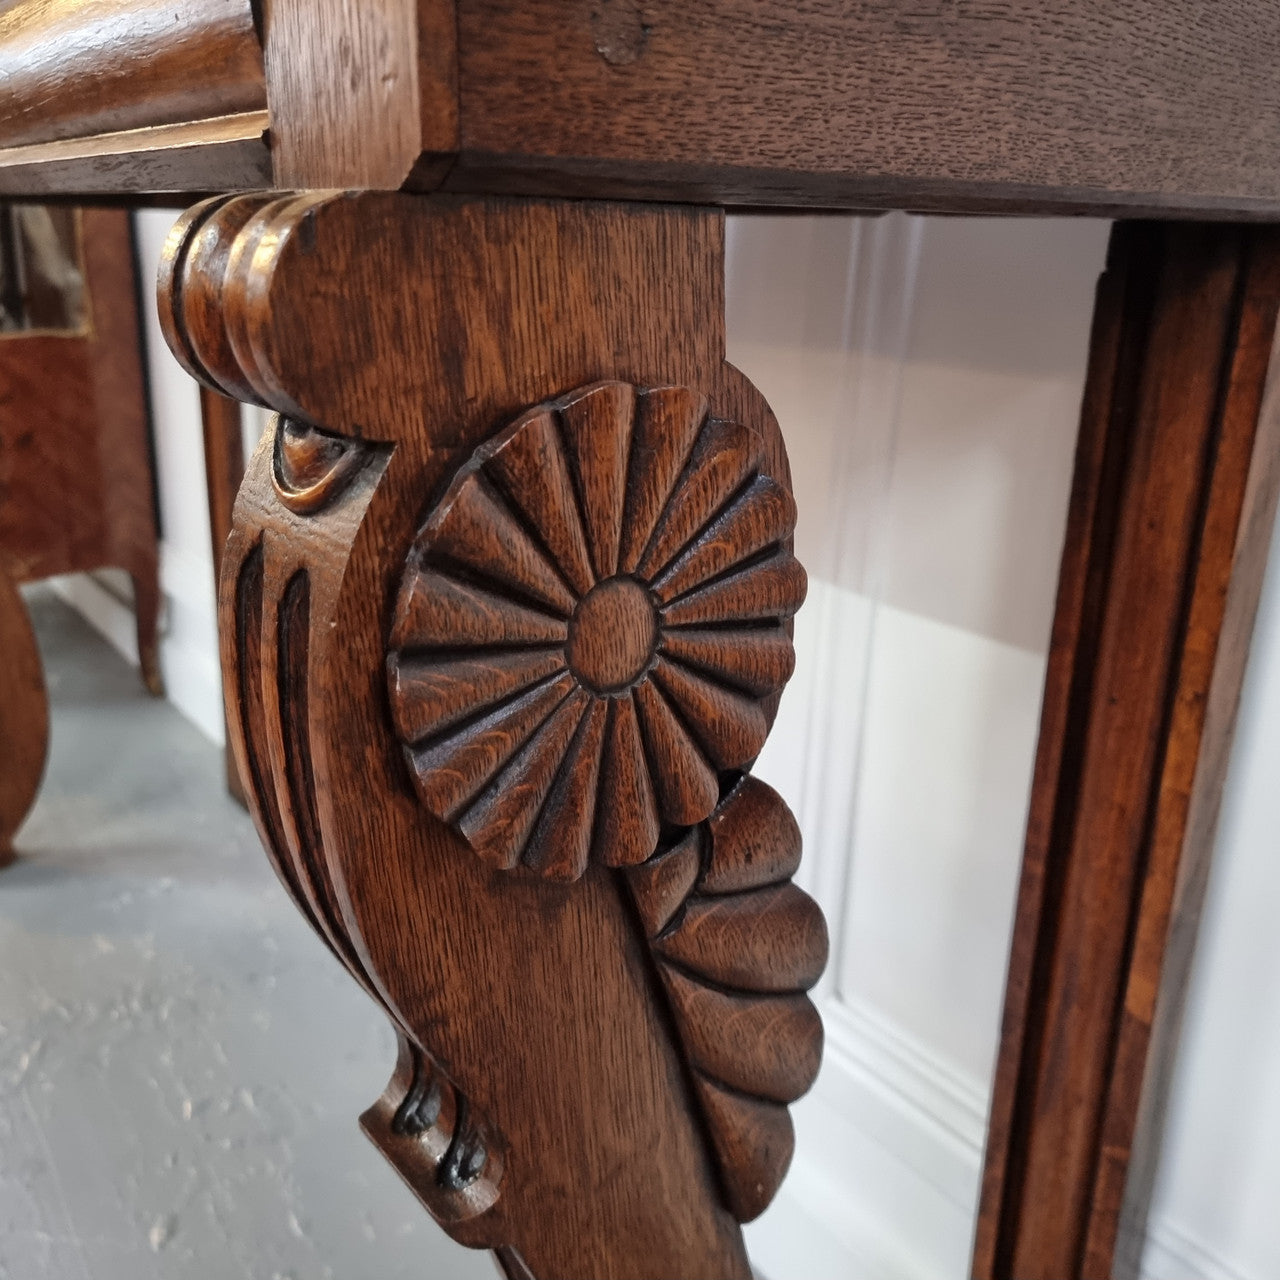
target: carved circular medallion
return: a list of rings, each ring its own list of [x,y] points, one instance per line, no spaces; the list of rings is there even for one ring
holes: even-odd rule
[[[649,591],[634,578],[618,575],[598,583],[578,603],[570,621],[566,657],[570,671],[588,688],[600,693],[619,691],[635,683],[652,660],[658,635],[658,617]]]
[[[787,680],[795,661],[786,622],[804,598],[805,575],[786,545],[795,523],[794,502],[782,485],[761,470],[758,438],[739,424],[709,417],[704,397],[682,386],[644,390],[606,381],[531,410],[479,449],[459,472],[417,536],[399,591],[391,637],[390,690],[393,718],[423,803],[486,860],[505,869],[523,865],[551,878],[574,879],[594,860],[610,865],[638,864],[653,855],[663,828],[699,823],[714,810],[728,774],[751,763],[763,745],[769,724],[765,703]]]

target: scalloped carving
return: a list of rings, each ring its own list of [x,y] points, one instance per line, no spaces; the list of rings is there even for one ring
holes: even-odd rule
[[[799,830],[783,799],[767,785],[749,776],[742,778],[710,817],[663,854],[625,873],[668,997],[713,1146],[728,1207],[741,1222],[757,1217],[772,1199],[789,1166],[794,1139],[786,1104],[802,1095],[816,1078],[822,1051],[822,1026],[817,1010],[804,993],[816,983],[827,961],[828,935],[818,904],[789,881],[799,859]]]
[[[765,702],[790,675],[795,660],[786,623],[805,597],[806,576],[789,549],[796,508],[786,488],[762,472],[756,437],[739,424],[709,417],[705,397],[683,386],[641,390],[622,382],[602,382],[534,408],[476,451],[427,518],[410,554],[395,610],[389,667],[392,714],[424,805],[458,832],[483,860],[507,870],[521,865],[551,879],[575,880],[591,861],[617,866],[641,863],[655,852],[663,826],[692,826],[712,814],[729,773],[751,763],[770,727]]]

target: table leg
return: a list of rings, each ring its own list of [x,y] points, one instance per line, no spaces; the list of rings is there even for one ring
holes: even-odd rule
[[[230,534],[235,499],[244,475],[244,450],[242,434],[241,407],[237,401],[204,385],[199,388],[207,489],[215,578],[220,579],[222,555]],[[223,754],[228,790],[243,806],[247,800],[230,743]]]
[[[264,843],[296,905],[398,1028],[401,1055],[384,1097],[362,1118],[367,1133],[455,1239],[495,1250],[507,1275],[604,1280],[638,1276],[749,1277],[738,1222],[760,1213],[785,1173],[793,1140],[787,1106],[815,1077],[822,1029],[807,995],[826,959],[826,930],[815,904],[792,884],[800,833],[780,797],[745,773],[762,746],[793,663],[789,624],[806,586],[790,548],[795,512],[779,427],[758,393],[723,360],[723,222],[719,212],[644,206],[329,194],[210,201],[187,214],[170,238],[160,289],[161,316],[173,350],[204,383],[279,410],[241,486],[222,574],[221,624],[230,736]]]
[[[1099,290],[1018,901],[974,1264],[979,1280],[1095,1280],[1136,1274],[1180,1017],[1244,667],[1280,485],[1280,389],[1269,375],[1280,295],[1280,235],[1271,228],[1119,223]]]

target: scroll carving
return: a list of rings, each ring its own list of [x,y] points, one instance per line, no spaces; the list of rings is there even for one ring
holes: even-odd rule
[[[780,795],[749,775],[737,783],[710,817],[663,853],[626,873],[670,1005],[714,1148],[728,1207],[741,1222],[755,1218],[773,1198],[789,1165],[795,1139],[786,1106],[807,1091],[817,1074],[823,1039],[819,1013],[804,993],[816,983],[826,963],[828,944],[825,922],[815,901],[791,883],[801,852],[800,831]]]
[[[229,726],[263,841],[298,909],[396,1026],[400,1054],[385,1093],[362,1117],[363,1129],[455,1240],[494,1251],[508,1276],[627,1280],[641,1274],[748,1280],[739,1222],[761,1211],[784,1173],[793,1142],[786,1107],[814,1078],[822,1030],[806,994],[826,956],[817,907],[789,882],[800,850],[797,826],[773,791],[744,775],[762,745],[794,660],[789,629],[806,583],[789,545],[796,515],[777,426],[759,394],[723,360],[720,219],[707,211],[315,193],[212,201],[189,212],[171,235],[161,276],[161,316],[173,350],[196,376],[280,413],[248,469],[223,565],[221,624]]]
[[[458,474],[417,537],[399,593],[391,639],[390,692],[394,718],[422,801],[434,815],[450,823],[482,859],[505,870],[520,865],[554,879],[576,880],[591,860],[613,866],[641,863],[655,852],[663,827],[693,825],[713,812],[726,774],[753,761],[769,730],[763,700],[781,688],[795,664],[786,622],[804,599],[805,575],[786,544],[796,523],[793,498],[776,480],[760,473],[759,444],[743,426],[709,416],[705,396],[680,386],[639,390],[624,382],[602,382],[531,410],[477,452]]]
[[[366,458],[367,449],[356,442],[321,431],[308,424],[282,418],[276,426],[272,478],[275,491],[281,502],[295,513],[307,515],[314,514],[335,499],[350,481]]]
[[[234,583],[234,631],[223,640],[233,653],[236,682],[227,720],[237,736],[250,803],[277,874],[303,916],[366,992],[380,1001],[376,986],[343,920],[338,888],[331,873],[320,828],[310,734],[311,670],[311,576],[305,567],[293,567],[294,556],[278,528],[244,529],[243,552],[228,554],[227,580]],[[441,1221],[457,1223],[487,1210],[497,1199],[503,1168],[502,1145],[465,1097],[402,1032],[396,1070],[382,1098],[361,1120],[382,1151],[413,1180]],[[340,523],[367,500],[370,488],[345,494],[364,467],[374,483],[386,461],[383,453],[308,427],[304,434],[286,418],[276,418],[263,446],[269,451],[273,494],[287,511],[321,524],[325,517]],[[305,440],[305,466],[290,458],[290,438]]]

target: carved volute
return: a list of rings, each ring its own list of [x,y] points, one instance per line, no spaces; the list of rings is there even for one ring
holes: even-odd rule
[[[171,238],[160,294],[171,345],[194,373],[280,410],[249,471],[224,565],[221,614],[231,730],[260,830],[284,884],[318,933],[397,1025],[401,1054],[384,1097],[362,1119],[367,1132],[455,1239],[493,1249],[510,1277],[749,1276],[737,1223],[761,1212],[783,1178],[794,1142],[786,1107],[816,1076],[822,1027],[806,994],[826,962],[826,930],[816,905],[793,884],[800,833],[779,795],[745,774],[763,744],[794,659],[789,628],[806,580],[790,549],[795,513],[778,427],[759,394],[723,360],[720,217],[683,210],[325,195],[209,203],[188,214]]]

